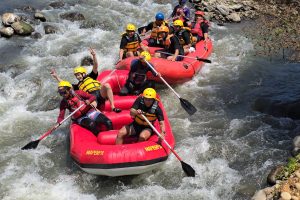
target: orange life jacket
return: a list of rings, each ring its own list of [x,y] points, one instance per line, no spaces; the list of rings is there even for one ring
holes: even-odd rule
[[[164,20],[163,22],[159,27],[156,23],[156,22],[153,23],[153,27],[151,33],[150,38],[157,39],[157,33],[160,26],[164,25],[165,27],[166,23]]]

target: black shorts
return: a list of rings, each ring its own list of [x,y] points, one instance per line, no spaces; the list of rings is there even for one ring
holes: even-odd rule
[[[132,133],[128,135],[131,136],[139,136],[142,131],[146,129],[150,131],[151,135],[153,134],[153,131],[150,126],[146,126],[140,125],[134,122],[130,124],[129,127],[130,128],[132,127],[134,129],[135,133],[133,135]]]
[[[100,105],[105,104],[105,100],[107,100],[101,96],[101,94],[100,90],[96,90],[90,93],[96,97],[97,104]]]

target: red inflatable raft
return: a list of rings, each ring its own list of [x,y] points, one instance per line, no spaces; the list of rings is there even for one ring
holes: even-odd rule
[[[198,57],[203,59],[207,59],[210,55],[212,51],[213,47],[212,45],[212,41],[209,39],[205,47],[204,41],[201,41],[196,44],[196,51],[185,56],[192,57],[190,58],[185,57],[182,61],[175,61],[175,62],[160,58],[156,58],[152,57],[151,62],[154,66],[157,71],[161,73],[162,76],[168,83],[173,84],[182,83],[190,80],[200,71],[204,64],[202,61],[199,61],[195,58]],[[136,57],[131,57],[123,60],[119,62],[116,66],[117,69],[125,69],[130,70],[130,65],[133,59],[136,59]],[[158,82],[162,82],[158,77],[154,77],[149,71],[148,75],[149,79],[154,80]],[[153,47],[149,47],[152,56],[157,48]]]
[[[114,95],[115,106],[122,109],[122,112],[116,113],[110,111],[110,106],[108,101],[102,109],[106,116],[112,120],[114,130],[109,131],[105,131],[103,127],[97,138],[89,131],[76,124],[71,124],[70,143],[70,153],[72,158],[79,167],[84,171],[91,174],[110,176],[118,176],[140,174],[157,168],[165,162],[171,152],[165,144],[160,142],[158,137],[156,134],[152,135],[148,141],[136,143],[136,138],[126,138],[124,145],[115,145],[115,142],[118,131],[123,125],[129,124],[133,121],[128,111],[137,97],[135,96],[120,96]],[[114,70],[112,71],[104,71],[99,75],[98,80],[103,83],[110,83],[113,89],[114,93],[118,93],[121,87],[125,84],[128,74],[128,70]],[[163,110],[165,126],[166,126],[166,140],[171,146],[173,148],[175,144],[174,138],[168,118],[161,102],[159,104]],[[160,132],[158,120],[153,124],[157,130]]]

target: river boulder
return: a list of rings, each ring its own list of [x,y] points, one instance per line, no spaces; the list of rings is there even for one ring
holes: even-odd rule
[[[11,25],[14,30],[16,34],[24,36],[28,35],[32,35],[31,34],[34,30],[34,28],[29,24],[25,22],[21,21],[17,22],[16,22]]]
[[[74,22],[75,21],[80,21],[85,20],[85,19],[84,15],[78,12],[68,12],[70,13],[65,13],[60,15],[61,18],[64,19]]]
[[[0,34],[1,36],[9,38],[10,37],[14,34],[14,29],[10,27],[2,27],[0,30]]]
[[[10,26],[14,23],[20,21],[20,17],[13,13],[4,13],[2,16],[2,22],[4,26]]]

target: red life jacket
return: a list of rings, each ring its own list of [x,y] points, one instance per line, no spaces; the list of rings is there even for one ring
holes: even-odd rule
[[[76,112],[73,114],[72,119],[77,119],[81,117],[85,114],[90,110],[90,107],[86,105],[84,101],[80,100],[77,96],[73,96],[72,98],[67,100],[68,108],[70,111],[71,112],[72,112],[82,105],[84,104],[84,106]]]
[[[204,23],[206,23],[209,27],[209,22],[207,20],[203,20],[203,19],[199,22],[193,22],[192,25],[191,33],[194,35],[197,35],[203,38],[204,36],[201,28],[201,24]]]

